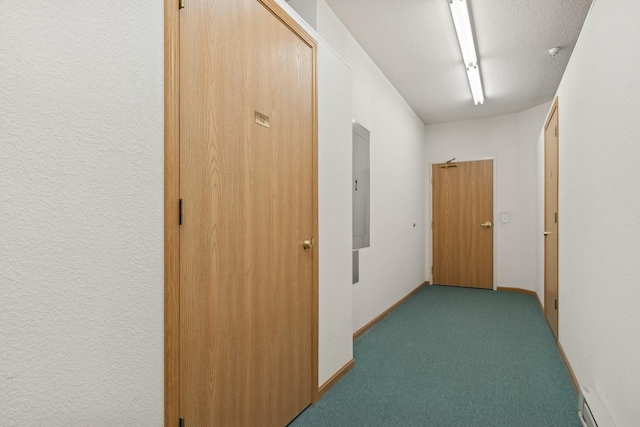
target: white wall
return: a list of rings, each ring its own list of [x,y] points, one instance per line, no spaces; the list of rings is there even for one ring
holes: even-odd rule
[[[404,100],[342,24],[323,0],[317,0],[317,31],[353,68],[353,118],[370,131],[371,177],[371,248],[360,249],[360,280],[353,288],[353,331],[357,330],[376,317],[424,281],[424,233],[425,227],[424,204],[424,170],[422,160],[424,153],[424,125]]]
[[[495,157],[497,191],[495,195],[496,209],[494,213],[494,243],[496,247],[495,274],[497,286],[520,288],[535,291],[537,266],[536,249],[536,220],[537,216],[536,177],[536,151],[540,124],[544,119],[550,104],[546,103],[519,113],[474,120],[426,126],[426,147],[425,166],[428,182],[427,211],[426,216],[431,222],[431,189],[429,176],[432,163],[443,162],[455,157],[460,161]],[[430,276],[431,230],[429,226],[426,230],[428,251],[425,275]],[[500,214],[508,214],[509,223],[500,223]]]
[[[617,426],[640,426],[640,308],[640,223],[638,219],[640,210],[640,119],[640,83],[637,71],[640,60],[640,3],[629,0],[596,1],[589,14],[558,91],[559,105],[559,338],[580,384],[596,388]]]
[[[537,292],[539,303],[543,304],[544,294],[539,288],[540,279],[539,262],[539,243],[543,244],[543,225],[539,225],[539,212],[538,157],[540,148],[545,142],[541,141],[540,124],[545,120],[548,109],[552,103],[548,102],[517,114],[519,135],[521,143],[518,158],[519,163],[518,186],[518,204],[522,221],[520,228],[513,238],[520,242],[519,248],[518,281],[524,284],[523,288]]]
[[[32,1],[1,4],[0,25],[0,137],[0,399],[1,424],[6,426],[121,425],[160,426],[163,420],[163,3],[149,0],[133,2],[71,2]]]
[[[319,313],[319,385],[323,384],[353,358],[353,343],[351,331],[352,319],[352,206],[351,184],[352,156],[351,133],[351,96],[353,71],[321,40],[318,45],[318,66],[319,142],[318,146],[319,180]]]

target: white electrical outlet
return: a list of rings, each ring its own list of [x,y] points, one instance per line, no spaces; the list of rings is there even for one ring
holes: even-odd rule
[[[501,217],[501,222],[503,223],[507,223],[509,222],[509,218],[507,214],[502,214]]]

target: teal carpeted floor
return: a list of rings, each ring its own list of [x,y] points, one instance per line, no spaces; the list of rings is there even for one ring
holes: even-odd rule
[[[536,426],[580,426],[577,415],[577,396],[550,329],[543,317],[535,297],[521,294],[449,287],[429,286],[421,290],[354,343],[355,367],[315,405],[308,408],[291,423],[290,427],[375,426],[506,426],[513,427]]]

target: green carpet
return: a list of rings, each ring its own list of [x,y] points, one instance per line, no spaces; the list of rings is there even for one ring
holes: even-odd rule
[[[418,292],[354,343],[355,368],[315,405],[309,407],[291,423],[291,427],[316,426],[447,426],[559,426],[580,426],[577,415],[577,396],[550,329],[543,317],[535,297],[513,293],[434,286],[428,286]]]

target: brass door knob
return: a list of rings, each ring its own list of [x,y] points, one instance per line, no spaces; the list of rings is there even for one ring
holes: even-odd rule
[[[481,223],[481,227],[487,228],[491,228],[492,227],[492,223],[489,221],[486,222],[482,224]]]
[[[310,239],[305,239],[303,242],[303,246],[304,250],[308,250],[313,248],[314,246],[314,239],[312,238]]]

